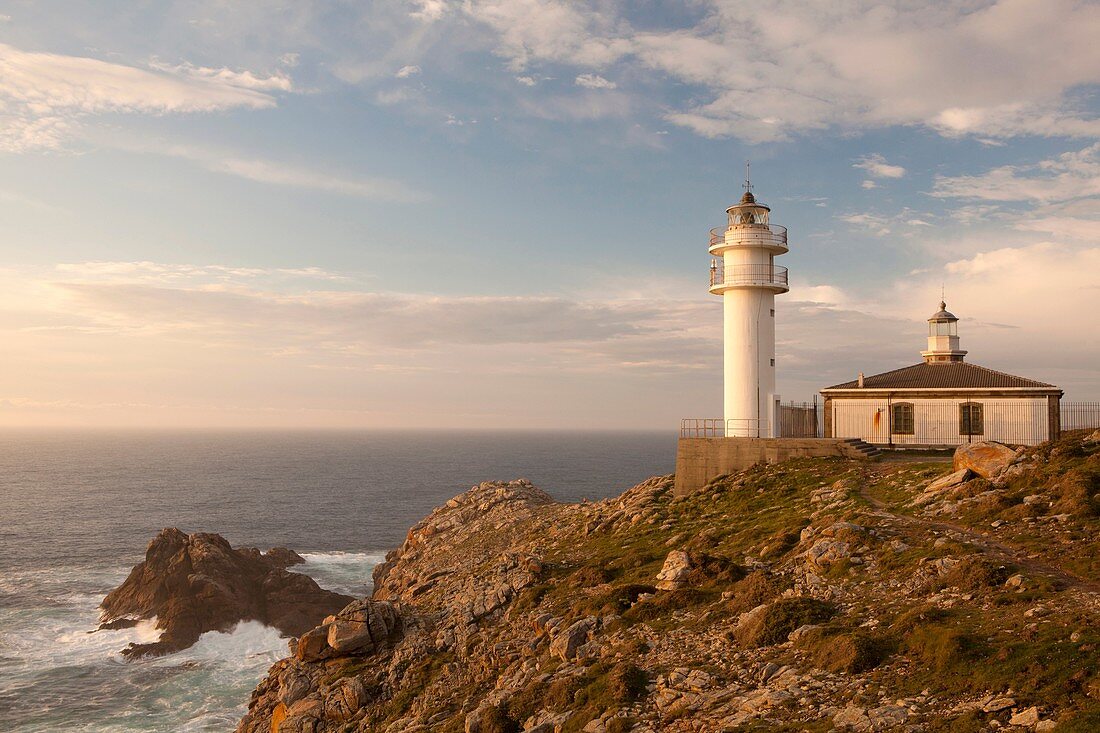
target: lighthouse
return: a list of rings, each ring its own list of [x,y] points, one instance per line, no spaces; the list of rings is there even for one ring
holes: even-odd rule
[[[756,200],[747,174],[741,200],[727,209],[727,225],[710,230],[710,293],[722,297],[724,314],[724,435],[728,437],[777,437],[779,433],[776,422],[775,317],[775,296],[789,291],[787,268],[774,264],[774,258],[788,251],[786,228],[770,223],[770,208]]]

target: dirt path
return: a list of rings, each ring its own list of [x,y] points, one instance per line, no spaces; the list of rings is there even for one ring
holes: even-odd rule
[[[1057,566],[1047,563],[1022,549],[1005,543],[986,534],[964,526],[948,522],[930,520],[908,515],[893,513],[885,502],[869,494],[866,480],[859,491],[859,496],[871,506],[876,515],[892,520],[901,525],[936,531],[955,536],[969,543],[982,548],[985,552],[1002,558],[1034,574],[1044,575],[1059,581],[1068,587],[1081,589],[1094,594],[1100,594],[1100,583],[1086,579]]]

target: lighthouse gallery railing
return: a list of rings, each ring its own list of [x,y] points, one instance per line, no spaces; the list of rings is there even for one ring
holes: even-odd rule
[[[710,286],[725,285],[743,286],[764,285],[775,285],[788,286],[788,271],[786,267],[770,265],[735,265],[727,267],[720,261],[715,261],[710,268]]]
[[[740,246],[777,247],[788,248],[787,229],[779,225],[769,225],[765,227],[750,227],[730,229],[726,227],[717,227],[710,230],[709,247],[713,248],[720,245]],[[727,232],[731,235],[727,238]]]

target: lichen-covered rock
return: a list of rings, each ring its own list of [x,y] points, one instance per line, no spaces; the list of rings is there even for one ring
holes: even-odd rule
[[[691,573],[693,566],[690,554],[682,550],[673,550],[667,555],[663,566],[660,572],[656,577],[656,588],[668,591],[675,590],[687,586],[687,578]]]
[[[1017,456],[1016,450],[1002,443],[991,441],[985,441],[960,445],[955,451],[953,459],[953,468],[955,472],[967,469],[984,478],[992,480],[1013,463]]]

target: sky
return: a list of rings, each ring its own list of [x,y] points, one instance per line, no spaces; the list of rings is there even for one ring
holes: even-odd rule
[[[777,382],[783,399],[805,400],[831,384],[917,362],[942,289],[972,363],[1059,385],[1070,402],[1100,398],[1100,3],[1063,0],[924,2],[686,0],[682,3],[554,0],[249,1],[0,0],[0,427],[676,429],[680,417],[716,417],[721,411],[721,305],[707,290],[707,233],[741,195],[748,159],[755,194],[789,230],[791,291],[777,298]]]

